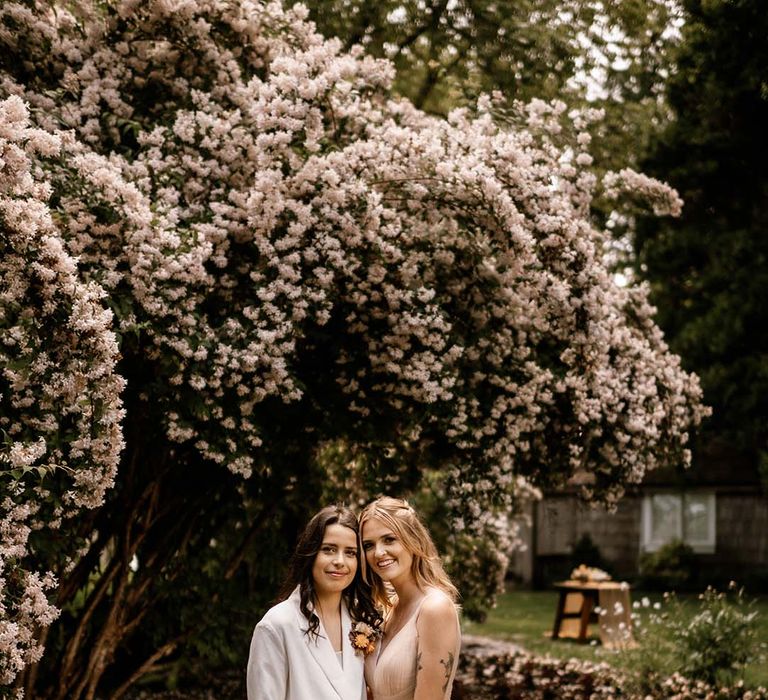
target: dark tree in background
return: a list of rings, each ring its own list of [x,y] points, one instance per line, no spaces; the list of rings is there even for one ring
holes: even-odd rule
[[[640,273],[652,283],[652,298],[659,310],[659,320],[673,349],[683,357],[685,366],[701,375],[707,401],[714,409],[705,437],[708,444],[722,442],[745,453],[753,464],[766,463],[768,402],[768,166],[768,11],[761,0],[687,1],[684,8],[686,14],[675,74],[669,82],[669,102],[676,115],[658,142],[644,169],[651,173],[663,173],[686,201],[681,219],[643,222],[635,242]]]

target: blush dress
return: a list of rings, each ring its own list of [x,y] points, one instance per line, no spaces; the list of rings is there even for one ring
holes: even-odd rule
[[[373,695],[373,700],[414,700],[416,685],[418,642],[417,620],[424,601],[430,596],[446,596],[443,592],[437,589],[430,589],[404,626],[388,641],[384,649],[373,655],[367,660],[366,676]],[[446,690],[445,698],[449,698],[455,670],[455,663]],[[454,658],[458,658],[460,643],[457,639],[457,647],[453,650]]]

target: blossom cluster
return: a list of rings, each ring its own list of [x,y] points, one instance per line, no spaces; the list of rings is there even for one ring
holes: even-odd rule
[[[478,700],[494,700],[498,698],[523,697],[535,700],[554,697],[570,700],[606,700],[617,697],[625,697],[620,678],[615,670],[605,663],[597,663],[575,659],[563,660],[533,655],[510,644],[485,644],[470,637],[463,644],[455,684],[460,686],[463,694]]]
[[[687,460],[688,433],[706,415],[697,378],[683,371],[655,326],[646,288],[617,286],[604,260],[607,233],[594,228],[588,212],[596,188],[582,115],[566,115],[564,105],[539,102],[512,107],[516,119],[500,123],[488,98],[441,121],[389,96],[393,67],[317,35],[303,8],[253,0],[127,0],[83,3],[3,3],[0,7],[0,51],[18,58],[0,72],[0,97],[28,102],[38,144],[29,151],[30,165],[7,165],[39,190],[3,214],[44,244],[24,254],[37,266],[7,266],[23,293],[32,269],[48,295],[36,300],[43,314],[58,310],[66,276],[72,320],[50,325],[64,345],[88,335],[100,360],[66,373],[43,351],[35,353],[35,371],[57,373],[44,387],[57,395],[47,422],[30,423],[46,441],[61,417],[85,417],[90,409],[62,410],[63,402],[101,391],[97,435],[46,448],[51,461],[92,456],[93,470],[74,470],[73,505],[88,491],[98,503],[114,473],[119,435],[119,378],[112,374],[116,349],[109,328],[142,338],[138,361],[157,379],[143,397],[163,409],[168,440],[191,444],[205,460],[246,476],[269,472],[259,452],[268,426],[285,418],[280,406],[327,403],[343,410],[345,435],[321,435],[317,439],[353,439],[385,424],[395,457],[402,449],[433,451],[447,471],[448,499],[460,526],[487,526],[483,514],[511,506],[519,495],[581,475],[586,496],[611,501],[658,464]],[[17,424],[48,404],[8,366],[20,398],[9,421]],[[673,197],[661,183],[625,174],[610,181],[613,193],[622,184],[655,201]],[[11,453],[20,464],[37,458],[38,435]],[[7,337],[26,349],[30,332],[17,322]],[[306,396],[306,386],[319,374],[330,396]],[[577,137],[563,144],[561,122],[570,118]]]
[[[114,479],[122,445],[120,392],[124,383],[115,371],[117,344],[111,328],[111,313],[104,309],[100,286],[80,280],[75,261],[66,249],[48,204],[53,187],[41,174],[34,160],[57,157],[61,138],[30,126],[28,110],[19,97],[12,96],[0,102],[0,428],[4,437],[0,449],[0,640],[0,683],[7,685],[26,664],[38,660],[42,650],[36,639],[37,630],[50,624],[59,612],[48,602],[48,592],[56,586],[51,571],[36,571],[29,543],[31,532],[42,527],[54,527],[83,508],[98,505]]]

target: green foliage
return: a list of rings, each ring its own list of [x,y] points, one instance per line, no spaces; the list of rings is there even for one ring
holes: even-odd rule
[[[674,351],[681,355],[684,365],[701,376],[706,400],[715,409],[706,438],[709,443],[716,437],[745,452],[756,463],[758,452],[766,448],[768,404],[768,307],[765,303],[768,274],[768,167],[765,155],[768,150],[768,96],[764,85],[768,69],[768,17],[763,0],[690,1],[684,2],[685,18],[675,72],[669,81],[668,99],[676,117],[655,144],[653,156],[641,166],[645,172],[664,175],[686,201],[681,219],[642,223],[636,242],[639,273],[650,281],[660,323]]]
[[[483,622],[496,601],[496,597],[503,589],[505,577],[509,562],[508,553],[511,546],[508,538],[510,525],[504,517],[489,523],[483,537],[472,536],[452,529],[450,515],[441,485],[439,473],[430,472],[425,475],[420,488],[411,499],[430,530],[430,534],[443,558],[446,570],[460,592],[462,611],[466,618],[475,622]]]
[[[697,558],[692,548],[678,539],[664,545],[655,552],[646,552],[641,555],[639,564],[640,578],[639,584],[642,588],[667,591],[684,589],[689,590],[696,580]]]
[[[764,661],[764,648],[756,643],[756,611],[753,603],[745,600],[743,590],[731,583],[727,592],[721,592],[709,587],[699,596],[695,609],[691,610],[692,604],[681,600],[673,594],[667,594],[663,605],[658,603],[651,607],[647,598],[642,600],[641,613],[633,613],[635,647],[621,651],[630,670],[630,685],[642,693],[650,693],[659,688],[664,679],[678,673],[689,679],[717,686],[733,684],[742,677],[747,665]]]
[[[305,3],[322,34],[340,37],[347,48],[361,43],[369,54],[391,57],[397,67],[396,90],[429,111],[445,113],[461,99],[475,99],[479,93],[499,90],[516,99],[561,97],[565,91],[577,94],[584,88],[585,74],[598,69],[609,90],[625,95],[646,94],[659,78],[652,71],[661,64],[670,38],[666,33],[676,8],[665,1],[646,0],[609,4],[602,8],[583,0],[548,0],[533,2],[528,0],[500,3],[489,0],[448,2],[437,0],[428,2],[388,0],[373,4],[362,0],[310,0]]]
[[[679,624],[673,627],[673,633],[681,651],[682,671],[685,675],[712,683],[719,681],[732,681],[755,656],[755,618],[757,613],[749,608],[743,598],[743,589],[733,590],[730,595],[709,588],[701,595],[699,610],[685,625]]]
[[[460,588],[462,609],[467,618],[480,623],[486,619],[488,612],[496,602],[496,596],[503,583],[508,561],[506,556],[501,556],[493,539],[458,535],[448,551],[448,569]]]

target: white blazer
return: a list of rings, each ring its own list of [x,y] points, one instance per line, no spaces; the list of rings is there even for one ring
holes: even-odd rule
[[[351,619],[343,600],[341,608],[343,670],[321,622],[318,631],[320,635],[316,640],[304,633],[308,628],[308,621],[301,612],[298,587],[288,599],[271,608],[255,627],[251,643],[247,671],[247,700],[367,700],[363,675],[363,657],[356,654],[349,639]]]

